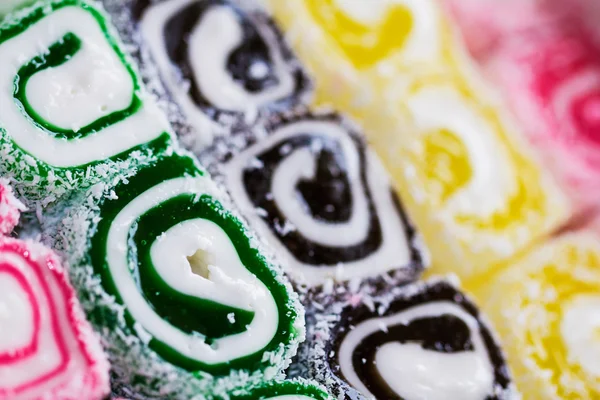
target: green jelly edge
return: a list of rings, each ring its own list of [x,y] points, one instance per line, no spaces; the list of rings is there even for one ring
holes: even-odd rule
[[[206,372],[216,376],[226,376],[234,370],[245,370],[251,373],[256,370],[264,370],[272,365],[263,358],[264,352],[281,352],[282,346],[287,347],[302,334],[296,329],[295,324],[300,315],[296,308],[298,304],[291,297],[291,288],[280,280],[282,274],[273,269],[261,253],[252,246],[247,230],[240,220],[228,212],[217,202],[209,196],[201,196],[195,200],[208,208],[215,207],[210,210],[204,210],[204,214],[221,226],[229,236],[243,263],[249,271],[259,278],[272,294],[278,307],[279,318],[277,331],[272,340],[260,351],[228,362],[210,365],[189,358],[178,353],[167,345],[153,338],[148,346],[166,361],[191,372]],[[181,177],[204,175],[192,158],[175,154],[170,157],[163,158],[154,164],[142,169],[126,183],[119,184],[115,189],[118,199],[105,201],[100,210],[100,221],[91,239],[91,245],[88,255],[95,272],[101,277],[102,285],[109,294],[114,295],[120,304],[124,304],[116,288],[106,262],[106,250],[108,233],[112,222],[121,210],[140,194],[164,181]],[[126,310],[126,320],[133,333],[135,320]]]
[[[251,389],[242,394],[234,394],[229,396],[229,400],[257,400],[268,399],[275,396],[294,395],[302,395],[310,397],[316,400],[333,400],[333,398],[323,389],[321,387],[303,380],[292,380],[290,381],[274,382]]]
[[[89,184],[93,183],[85,173],[88,168],[103,164],[109,161],[117,162],[127,160],[132,152],[140,151],[150,154],[171,150],[173,139],[171,133],[166,132],[151,141],[143,143],[110,157],[74,167],[55,167],[41,161],[27,152],[15,143],[5,129],[0,126],[0,145],[7,144],[15,150],[16,154],[11,151],[16,161],[13,165],[4,165],[5,170],[19,175],[23,173],[23,165],[31,166],[32,170],[27,175],[31,175],[31,179],[36,176],[47,178],[51,172],[65,177],[69,173],[79,173],[86,177],[81,179]],[[54,11],[67,6],[78,6],[91,13],[99,22],[107,38],[115,51],[133,77],[137,97],[141,88],[139,76],[121,47],[104,13],[96,7],[81,0],[57,0],[59,1],[43,2],[32,7],[19,10],[5,18],[0,25],[0,45],[25,31],[30,25],[35,23]],[[36,160],[34,164],[28,161],[28,157]],[[18,81],[15,81],[15,93],[18,89]]]

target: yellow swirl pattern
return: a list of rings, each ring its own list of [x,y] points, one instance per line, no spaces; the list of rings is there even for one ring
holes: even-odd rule
[[[433,272],[454,271],[467,280],[479,276],[561,225],[570,213],[566,200],[551,178],[541,168],[498,101],[480,77],[435,0],[372,0],[384,8],[379,18],[365,17],[357,22],[341,4],[342,0],[269,0],[275,18],[285,29],[300,58],[316,79],[316,104],[332,106],[351,115],[360,123],[391,174],[410,212],[432,253]],[[478,122],[470,127],[431,126],[426,117],[437,118],[434,110],[420,117],[410,105],[411,97],[424,89],[433,90],[449,88],[456,94],[441,110],[452,109],[457,101]],[[470,202],[478,212],[463,207]],[[485,142],[480,149],[476,142]]]
[[[403,98],[408,103],[411,95],[428,86],[443,89],[450,88],[456,92],[456,98],[448,99],[448,105],[462,103],[472,116],[485,123],[485,130],[472,129],[478,134],[488,136],[480,139],[488,142],[493,151],[489,151],[490,163],[499,169],[504,165],[510,165],[513,179],[512,190],[506,192],[504,206],[485,216],[457,212],[454,219],[457,225],[469,227],[472,229],[492,232],[505,231],[515,225],[519,225],[528,220],[534,226],[544,221],[534,215],[527,215],[533,210],[547,210],[547,200],[542,186],[543,180],[542,171],[529,159],[516,148],[510,138],[509,128],[496,108],[486,104],[458,77],[444,81],[437,78],[433,83],[427,79],[419,80]],[[457,193],[471,182],[475,171],[480,165],[474,165],[466,143],[471,132],[464,131],[453,131],[446,128],[434,136],[420,133],[417,143],[423,147],[425,154],[420,157],[412,157],[408,162],[414,165],[416,171],[424,172],[422,182],[434,182],[442,187],[442,193]],[[430,208],[444,208],[451,196],[445,196],[438,199],[434,188],[424,185],[424,191],[430,199]],[[434,164],[444,159],[453,161],[432,169],[432,159]],[[474,148],[470,151],[486,151],[486,148]],[[421,126],[415,121],[417,131],[422,132]],[[413,185],[421,185],[420,181],[414,181]],[[490,181],[490,187],[498,183]],[[466,115],[465,120],[470,116]]]
[[[423,157],[415,157],[414,162],[419,164],[418,168],[419,180],[425,186],[425,191],[431,194],[431,201],[440,207],[471,179],[473,172],[472,167],[465,156],[467,150],[464,144],[457,135],[450,130],[442,128],[429,133],[425,133],[423,141]]]
[[[386,58],[395,50],[402,48],[412,30],[414,22],[410,10],[400,4],[391,4],[380,22],[377,26],[369,26],[354,20],[336,6],[334,0],[307,0],[307,7],[316,22],[327,29],[332,34],[332,38],[353,64],[360,69],[370,67]]]
[[[483,309],[492,320],[502,339],[518,387],[525,399],[600,399],[600,358],[595,357],[600,353],[600,310],[597,306],[600,302],[600,240],[591,234],[583,232],[564,236],[556,239],[528,254],[505,270],[490,284],[476,288],[475,293]],[[575,303],[590,302],[593,306],[585,310],[585,315],[576,314],[576,327],[567,324],[567,318]],[[582,352],[591,354],[597,367],[589,369],[581,359]],[[574,346],[565,335],[577,335],[578,347]]]

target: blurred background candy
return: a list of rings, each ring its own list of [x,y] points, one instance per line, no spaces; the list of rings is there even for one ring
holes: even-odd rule
[[[277,21],[282,25],[299,57],[314,76],[317,104],[335,107],[352,115],[382,159],[432,254],[432,272],[453,272],[467,280],[484,275],[498,263],[509,258],[562,225],[571,214],[569,204],[522,135],[521,129],[507,110],[506,105],[480,73],[438,1],[377,1],[367,8],[361,1],[271,1],[269,5]],[[320,54],[328,54],[324,61]]]
[[[449,8],[453,11],[474,56],[502,92],[522,126],[527,138],[544,157],[546,164],[561,181],[565,190],[575,202],[577,212],[584,212],[598,205],[600,169],[600,46],[595,27],[589,23],[591,15],[598,15],[590,6],[594,3],[584,1],[566,2],[551,0],[519,2],[515,1],[448,1]]]

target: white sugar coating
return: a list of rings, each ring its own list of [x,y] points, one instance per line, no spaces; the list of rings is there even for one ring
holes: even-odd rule
[[[353,299],[367,298],[385,289],[416,279],[423,269],[429,266],[430,255],[419,233],[415,231],[412,223],[409,218],[405,223],[411,233],[406,239],[411,252],[419,255],[420,261],[415,262],[413,258],[407,265],[398,265],[405,268],[388,271],[370,279],[351,279],[345,282],[332,279],[325,281],[322,287],[312,288],[301,279],[293,279],[293,284],[303,304],[310,308],[324,307],[336,298]],[[297,120],[300,116],[317,119],[332,115],[330,109],[326,108],[310,111],[302,107],[296,109],[270,116],[268,120],[263,120],[253,128],[226,138],[217,138],[214,144],[199,154],[200,161],[208,170],[213,178],[222,189],[228,191],[228,180],[222,164],[231,157],[243,151],[254,143],[264,141],[269,135],[268,129],[291,120]],[[362,145],[367,145],[363,137],[358,135],[361,129],[348,118],[340,117],[338,124]],[[280,259],[284,260],[277,251],[272,250],[275,246],[265,243],[266,247]],[[259,217],[263,210],[259,209],[255,211]],[[338,267],[338,272],[344,267],[342,263]],[[290,225],[282,225],[283,229]],[[267,240],[262,234],[261,239]]]
[[[263,377],[259,372],[249,376],[243,372],[235,372],[226,377],[214,378],[207,375],[189,373],[160,360],[125,324],[123,307],[104,291],[99,278],[95,275],[85,256],[89,247],[89,235],[98,223],[99,203],[103,198],[115,198],[114,187],[134,174],[139,166],[152,163],[157,158],[148,152],[134,152],[127,160],[120,162],[109,162],[59,177],[51,171],[44,187],[39,186],[39,168],[32,159],[24,159],[17,165],[11,145],[5,144],[0,150],[4,160],[11,161],[18,167],[10,170],[4,164],[0,165],[0,172],[18,182],[15,186],[18,193],[25,196],[38,221],[30,224],[32,233],[41,227],[43,241],[61,250],[69,266],[69,273],[90,321],[101,334],[113,366],[113,382],[117,391],[128,398],[163,398],[167,395],[176,393],[181,398],[203,398],[209,389],[214,394],[224,394],[234,388],[260,382]],[[266,379],[282,378],[281,373],[290,363],[289,357],[295,354],[299,342],[304,340],[303,310],[298,301],[297,295],[292,294],[289,301],[298,312],[296,328],[299,334],[288,346],[281,345],[278,350],[265,354],[264,359],[274,365],[264,372]],[[259,249],[266,256],[276,279],[285,285],[288,292],[292,293],[290,285],[282,276],[281,270],[263,248],[260,241],[248,233],[252,246]],[[156,98],[166,98],[158,79],[149,79],[152,63],[146,62],[141,74]],[[177,128],[183,126],[175,106],[171,102],[159,101],[161,108],[168,113]],[[127,17],[117,22],[121,27],[131,26]],[[225,196],[219,199],[225,207],[231,209],[231,204]],[[87,190],[77,190],[84,181],[90,185]],[[136,52],[138,47],[129,43],[126,50]]]
[[[150,150],[146,149],[131,151],[128,158],[122,161],[104,160],[73,170],[53,169],[39,163],[30,155],[22,152],[13,142],[9,134],[0,128],[0,171],[0,176],[7,178],[13,183],[16,192],[24,198],[24,202],[28,208],[33,209],[40,205],[44,208],[76,189],[88,187],[97,182],[106,182],[122,174],[126,174],[151,160],[153,156]],[[32,6],[10,14],[2,22],[4,26],[15,25],[35,9],[41,8],[50,9],[41,2],[37,2]],[[109,34],[117,38],[119,33],[108,24],[107,29]],[[135,65],[127,55],[124,61],[135,70]],[[94,2],[96,9],[103,13],[102,7]]]
[[[19,8],[33,3],[38,0],[2,0],[0,3],[0,16],[7,14]]]
[[[218,114],[218,122],[214,122],[207,117],[203,123],[198,123],[198,118],[194,119],[198,126],[194,126],[192,119],[185,116],[181,105],[176,102],[173,95],[165,89],[161,72],[147,42],[145,41],[137,23],[132,23],[133,17],[132,11],[137,0],[102,0],[102,4],[111,17],[113,22],[120,34],[121,39],[125,42],[128,49],[139,65],[139,70],[144,82],[150,91],[159,98],[158,105],[167,115],[171,124],[174,128],[184,147],[198,155],[206,146],[208,139],[214,137],[226,137],[259,123],[259,119],[264,116],[256,114],[256,108],[250,108],[245,111],[241,121],[236,116],[225,113]],[[232,4],[243,12],[254,16],[258,23],[269,24],[265,16],[269,14],[258,1],[232,0]],[[300,104],[309,104],[312,94],[312,84],[307,77],[296,102]],[[284,51],[290,70],[304,71],[303,66],[296,57],[288,57],[287,53],[291,52],[286,44]],[[264,110],[267,116],[283,110],[274,106],[272,110]],[[150,0],[149,3],[157,3],[160,1]],[[183,81],[179,75],[178,80]]]
[[[143,340],[128,328],[124,318],[124,307],[116,302],[114,298],[106,293],[85,256],[89,248],[89,235],[98,223],[99,202],[102,198],[114,196],[113,188],[117,181],[110,184],[99,184],[84,192],[75,193],[70,200],[78,205],[70,207],[58,207],[50,208],[44,221],[45,239],[64,254],[70,269],[71,278],[90,321],[101,334],[113,368],[113,386],[118,393],[131,399],[161,399],[169,395],[187,399],[204,398],[203,393],[212,393],[226,398],[227,393],[235,388],[254,385],[265,379],[282,378],[282,372],[290,365],[290,357],[295,354],[299,343],[305,339],[304,324],[304,311],[279,267],[264,250],[262,243],[247,231],[253,247],[257,248],[265,255],[277,281],[284,284],[288,292],[293,293],[290,297],[290,304],[299,312],[295,327],[300,334],[288,346],[280,345],[278,350],[264,354],[263,361],[273,365],[264,371],[264,376],[259,372],[249,375],[244,372],[233,372],[227,376],[215,378],[207,374],[188,372],[164,362],[153,352],[147,348]],[[231,210],[231,203],[226,196],[216,196],[226,210]],[[238,218],[236,211],[226,211]],[[123,176],[120,180],[127,181],[128,176]]]
[[[39,271],[44,277],[50,291],[45,294],[51,297],[44,300],[53,300],[57,309],[56,320],[60,325],[69,323],[70,329],[60,328],[61,335],[68,334],[62,338],[74,353],[70,365],[63,372],[63,377],[58,376],[54,381],[55,386],[52,390],[52,394],[46,393],[54,398],[69,399],[79,399],[84,394],[92,398],[99,398],[104,396],[109,387],[108,376],[109,364],[98,337],[86,320],[80,305],[73,297],[73,293],[65,269],[54,252],[36,241],[11,239],[4,237],[3,242],[9,245],[19,242],[16,246],[22,246],[28,252],[27,256],[33,263],[52,268]],[[51,365],[54,354],[54,348],[42,332],[39,341],[41,358],[36,361],[35,357],[29,361],[35,363],[30,365],[25,361],[25,368],[34,371],[44,368],[44,365]],[[23,365],[3,372],[3,378],[15,383],[21,374]],[[8,262],[21,269],[21,257],[15,257],[9,253],[5,253],[3,262]],[[26,392],[38,399],[36,392],[42,390],[45,383],[28,388]],[[78,357],[84,354],[75,355],[81,351],[90,359],[89,364]],[[43,324],[48,324],[42,310],[41,330],[44,330]],[[78,346],[70,341],[78,342],[79,349],[75,350],[72,345]],[[34,278],[30,283],[36,286]],[[42,309],[48,304],[41,304]]]
[[[132,173],[140,166],[152,161],[155,157],[150,150],[133,151],[127,159],[119,161],[108,160],[100,164],[92,165],[65,175],[57,175],[50,169],[46,178],[39,178],[43,170],[39,165],[32,165],[23,160],[19,160],[14,153],[15,147],[10,143],[3,143],[0,147],[0,175],[10,181],[16,192],[23,200],[28,209],[35,209],[38,204],[44,208],[79,188],[101,182],[105,182],[113,180],[124,174]]]
[[[0,178],[0,234],[10,234],[14,227],[18,224],[21,213],[27,210],[24,204],[15,197],[12,188],[7,179]]]
[[[276,379],[269,382],[264,382],[254,387],[243,388],[235,390],[228,394],[235,397],[252,394],[255,389],[267,388],[271,387],[276,388],[280,386],[287,386],[305,388],[314,388],[328,394],[326,387],[317,382],[303,378],[293,378],[284,380]],[[298,395],[278,395],[280,396],[270,397],[264,400],[309,400],[314,398],[312,396]]]
[[[331,372],[328,361],[335,353],[328,354],[328,349],[336,338],[332,336],[332,330],[340,323],[342,312],[348,306],[366,306],[373,310],[377,310],[377,314],[381,315],[386,312],[392,302],[402,299],[409,299],[426,291],[437,284],[444,283],[460,291],[456,277],[451,275],[430,278],[426,281],[421,281],[401,287],[395,287],[384,294],[372,296],[365,295],[356,300],[345,296],[338,297],[336,302],[327,305],[323,311],[315,312],[315,308],[307,305],[307,339],[299,348],[298,355],[290,369],[289,375],[295,377],[302,376],[311,378],[325,385],[329,391],[341,400],[349,398],[356,400],[370,400]],[[493,388],[493,393],[503,400],[519,400],[519,395],[515,387],[511,383],[507,389],[498,386]],[[480,313],[477,317],[483,327],[487,329],[495,343],[499,343],[497,336],[485,316]],[[469,296],[461,294],[465,301],[470,302]]]

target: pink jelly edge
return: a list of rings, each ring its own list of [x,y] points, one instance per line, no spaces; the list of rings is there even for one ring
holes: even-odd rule
[[[28,265],[32,267],[40,281],[44,282],[47,277],[40,268],[45,265],[51,272],[55,278],[59,288],[68,307],[66,313],[81,353],[87,364],[85,374],[79,374],[70,377],[66,382],[52,389],[51,393],[44,394],[43,399],[50,395],[64,400],[95,399],[100,399],[107,395],[110,390],[108,373],[110,366],[106,357],[103,352],[98,338],[85,318],[79,302],[57,255],[38,243],[5,237],[0,237],[0,251],[7,251],[15,253],[26,261]],[[43,379],[50,379],[63,371],[71,360],[67,360],[58,370],[51,373]],[[55,319],[52,324],[55,333],[60,330]],[[21,390],[26,390],[29,385],[34,385],[43,378],[38,378]],[[56,304],[49,306],[56,311]],[[83,377],[83,385],[77,381]],[[52,299],[51,295],[47,292],[48,298]]]

